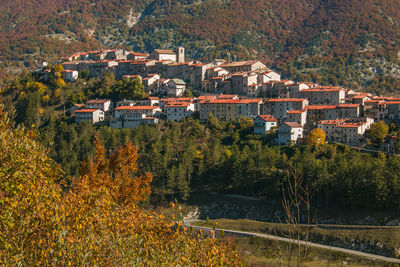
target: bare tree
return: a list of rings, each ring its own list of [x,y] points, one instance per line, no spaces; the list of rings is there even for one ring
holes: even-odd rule
[[[287,226],[287,237],[291,240],[296,240],[297,246],[296,265],[299,266],[301,259],[306,259],[308,252],[308,243],[309,239],[311,218],[310,213],[310,198],[308,186],[304,186],[304,180],[303,176],[298,175],[296,168],[290,163],[288,163],[287,185],[282,188],[283,195],[282,206],[286,216],[285,223]],[[292,246],[290,241],[288,247],[288,267],[292,259]],[[303,210],[306,209],[306,224],[302,225]],[[306,244],[304,250],[302,249],[301,244],[303,234]]]

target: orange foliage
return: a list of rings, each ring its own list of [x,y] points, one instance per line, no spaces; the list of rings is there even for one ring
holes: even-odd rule
[[[151,174],[147,173],[142,176],[137,176],[138,167],[137,162],[138,158],[137,149],[130,143],[118,149],[108,157],[105,156],[105,150],[98,139],[95,140],[96,156],[88,162],[81,165],[82,177],[74,179],[69,191],[62,191],[59,185],[67,185],[56,181],[65,180],[64,174],[56,164],[47,157],[47,151],[38,143],[34,132],[21,129],[14,129],[8,115],[0,106],[0,199],[0,265],[45,265],[76,266],[87,265],[120,266],[130,265],[149,266],[190,266],[194,265],[205,266],[229,266],[240,265],[239,257],[234,247],[230,244],[195,234],[178,223],[167,221],[161,215],[146,212],[137,207],[137,203],[146,199],[150,192]]]

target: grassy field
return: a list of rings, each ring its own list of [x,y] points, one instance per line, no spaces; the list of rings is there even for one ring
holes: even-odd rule
[[[321,226],[310,227],[310,241],[321,244],[338,246],[352,243],[358,244],[362,243],[381,248],[381,252],[384,251],[385,256],[398,257],[396,249],[400,248],[400,227],[383,227],[361,226],[356,226],[320,225]],[[196,222],[195,225],[212,227],[216,226],[218,228],[237,230],[253,232],[270,234],[287,237],[288,230],[288,226],[284,224],[269,223],[242,219],[238,220],[224,219],[220,219],[216,220],[209,220]],[[307,226],[301,226],[300,230],[303,236],[307,230]],[[374,250],[370,252],[376,253]]]
[[[265,266],[270,267],[281,266],[299,266],[310,267],[333,266],[331,267],[348,266],[360,267],[363,266],[387,266],[398,266],[393,264],[386,264],[382,262],[349,255],[342,253],[334,252],[327,250],[312,248],[308,248],[307,258],[301,258],[298,265],[296,256],[297,248],[292,246],[291,254],[287,243],[255,237],[251,238],[237,238],[235,241],[243,258],[245,266]],[[304,253],[304,246],[301,251]]]

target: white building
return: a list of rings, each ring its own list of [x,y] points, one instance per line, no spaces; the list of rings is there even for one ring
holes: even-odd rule
[[[266,66],[262,63],[259,61],[256,60],[252,61],[240,61],[222,64],[218,66],[225,69],[230,73],[246,72],[255,71],[259,70],[266,69]]]
[[[121,115],[119,118],[114,118],[110,119],[110,127],[113,128],[117,128],[119,129],[124,128],[128,128],[133,129],[139,126],[140,125],[154,125],[159,123],[159,119],[154,117],[148,117],[147,118],[145,114],[134,114],[129,113]]]
[[[152,93],[154,92],[154,86],[156,82],[156,81],[160,79],[160,75],[156,74],[150,74],[146,77],[142,79],[144,80],[142,81],[146,91]]]
[[[132,52],[127,55],[127,60],[133,60],[146,59],[150,56],[147,54]]]
[[[105,112],[109,111],[111,107],[111,101],[107,99],[94,99],[87,101],[85,104],[86,108],[91,109],[99,109]]]
[[[303,127],[299,124],[295,122],[286,122],[278,126],[278,137],[277,141],[278,145],[286,145],[293,144],[297,143],[297,142],[299,138],[303,138]]]
[[[258,115],[254,120],[254,134],[263,134],[271,130],[272,127],[276,127],[278,121],[273,116],[269,115]]]
[[[145,106],[159,106],[160,104],[160,98],[156,97],[147,97],[149,98],[140,101],[140,105]]]
[[[104,120],[104,113],[102,110],[96,109],[82,109],[80,110],[76,110],[75,113],[75,122],[78,123],[86,121],[89,121],[93,123],[96,123]]]
[[[183,120],[187,117],[192,116],[195,108],[194,109],[194,104],[190,102],[171,102],[167,104],[165,108],[166,112],[167,120],[171,120],[177,122]]]
[[[168,88],[167,95],[176,97],[180,96],[184,93],[186,85],[186,84],[183,80],[179,79],[170,79],[168,83]]]
[[[156,49],[150,54],[150,58],[154,59],[158,61],[166,60],[170,60],[176,62],[177,62],[177,55],[173,50],[165,49]]]
[[[160,116],[162,112],[160,107],[158,106],[122,106],[115,109],[114,110],[114,117],[118,119],[119,118],[126,114],[145,114],[147,118],[148,117],[158,117]]]
[[[372,118],[364,118],[366,119],[358,118],[353,118],[349,119],[325,120],[323,120],[318,123],[318,127],[325,131],[327,140],[353,145],[359,145],[364,138],[365,132],[369,129],[371,125],[374,121]]]
[[[79,75],[78,71],[72,70],[63,70],[62,74],[63,76],[63,80],[67,81],[68,82],[74,82],[78,79]]]

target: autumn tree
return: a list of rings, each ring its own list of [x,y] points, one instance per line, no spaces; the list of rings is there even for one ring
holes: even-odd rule
[[[311,130],[306,137],[306,141],[307,145],[314,146],[316,146],[320,144],[324,144],[325,142],[326,136],[325,131],[319,128],[314,128],[316,129]]]
[[[380,122],[373,123],[370,128],[367,132],[367,136],[376,144],[379,144],[383,142],[387,135],[389,131],[389,126],[383,121],[378,121]]]
[[[150,266],[208,266],[212,265],[229,266],[240,264],[238,255],[232,245],[191,232],[181,224],[168,221],[161,215],[141,210],[137,204],[145,199],[150,193],[150,183],[153,176],[149,173],[139,174],[137,149],[130,143],[117,149],[108,156],[100,140],[96,138],[94,142],[96,153],[93,159],[81,162],[81,177],[69,178],[61,170],[47,155],[47,151],[37,140],[36,132],[21,128],[15,129],[8,114],[0,106],[0,194],[0,265],[24,265],[28,266],[41,265],[79,266],[86,265],[123,266],[127,265]]]

